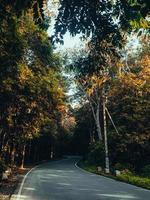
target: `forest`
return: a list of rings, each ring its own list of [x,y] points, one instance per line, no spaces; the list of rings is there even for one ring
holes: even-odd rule
[[[133,173],[143,177],[150,177],[150,127],[149,123],[150,109],[150,6],[149,0],[52,0],[4,0],[0,0],[0,176],[9,167],[23,167],[31,163],[38,163],[42,161],[61,158],[65,155],[79,155],[83,157],[82,164],[89,167],[102,167],[104,173],[113,174],[114,169],[119,170],[125,170],[128,174]],[[80,48],[75,48],[62,52],[56,51],[58,43],[63,45],[65,35],[68,31],[72,37],[79,35],[84,45]],[[55,21],[52,35],[48,34],[48,29],[51,25],[51,20]],[[75,86],[73,94],[69,94],[71,84]],[[52,5],[59,9],[55,14],[52,10]]]

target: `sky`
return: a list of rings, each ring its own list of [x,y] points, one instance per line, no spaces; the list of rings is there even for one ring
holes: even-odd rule
[[[56,47],[58,51],[64,51],[70,49],[77,48],[81,48],[83,44],[81,40],[80,39],[81,34],[80,36],[79,34],[74,37],[71,36],[69,32],[67,32],[64,36],[64,43],[63,45],[59,44],[56,44]],[[48,34],[50,37],[53,33],[55,31],[51,28],[49,28],[48,30]]]
[[[80,47],[82,43],[80,40],[80,36],[79,34],[74,37],[71,36],[69,32],[67,32],[64,36],[64,45],[61,45],[57,44],[56,47],[58,50],[63,50],[73,48],[80,48]],[[50,36],[54,34],[54,30],[55,18],[56,18],[58,14],[58,10],[59,4],[57,3],[53,3],[58,1],[56,0],[57,1],[51,0],[49,0],[49,1],[48,5],[50,9],[49,9],[51,13],[51,21],[48,31],[48,35]]]

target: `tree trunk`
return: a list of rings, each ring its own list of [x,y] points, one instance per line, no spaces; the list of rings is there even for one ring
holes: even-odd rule
[[[54,155],[53,146],[51,147],[50,158],[53,159],[54,157]]]
[[[100,141],[102,141],[102,136],[100,122],[100,116],[99,118],[100,112],[100,107],[98,104],[96,112],[96,124],[98,136]]]
[[[32,161],[31,160],[31,139],[29,141],[28,150],[27,159],[28,157],[28,162]]]
[[[10,164],[13,165],[15,164],[15,153],[16,151],[15,146],[16,145],[12,144],[12,148],[10,154]]]
[[[2,135],[1,142],[0,154],[2,154],[5,144],[5,141],[6,133],[5,133]]]
[[[95,143],[94,131],[91,130],[90,133],[90,142],[91,144]]]
[[[37,146],[35,144],[34,153],[34,162],[38,161],[37,160]]]
[[[22,157],[21,164],[20,168],[23,169],[24,167],[25,154],[26,148],[26,144],[23,144]]]
[[[110,173],[109,158],[108,146],[107,135],[107,130],[106,115],[106,104],[105,106],[106,102],[106,98],[104,92],[103,94],[103,118],[104,128],[103,126],[104,130],[104,138],[105,152],[105,171],[106,173]]]

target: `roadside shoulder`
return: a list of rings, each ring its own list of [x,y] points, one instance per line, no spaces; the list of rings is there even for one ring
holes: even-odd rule
[[[111,174],[107,174],[103,172],[99,172],[97,171],[97,167],[95,166],[85,165],[85,163],[81,160],[75,164],[77,168],[79,168],[84,171],[88,173],[92,173],[96,175],[98,175],[108,178],[118,181],[128,184],[138,187],[145,189],[150,191],[150,178],[146,177],[142,177],[134,175],[123,174],[116,176]]]

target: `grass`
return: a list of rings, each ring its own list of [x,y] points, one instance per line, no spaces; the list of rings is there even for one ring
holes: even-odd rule
[[[90,165],[86,162],[80,161],[78,164],[78,166],[85,170],[90,172],[93,173],[104,176],[110,178],[124,182],[137,186],[147,189],[149,189],[150,191],[150,178],[146,177],[141,177],[136,175],[130,174],[126,174],[124,173],[118,176],[113,175],[111,174],[107,174],[103,172],[98,172],[97,170],[97,166],[91,165]]]
[[[143,188],[148,189],[150,190],[150,178],[142,177],[134,175],[122,174],[118,176],[117,179],[121,181],[129,183]]]

